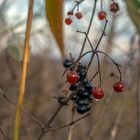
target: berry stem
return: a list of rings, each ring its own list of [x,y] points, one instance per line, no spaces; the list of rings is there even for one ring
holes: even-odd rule
[[[99,74],[99,81],[101,87],[101,78],[102,80],[101,75],[100,62],[99,57],[97,53],[95,53],[97,57],[98,65],[98,70],[97,74]],[[95,51],[91,42],[89,38],[86,33],[87,32],[78,31],[77,32],[85,34],[86,38],[87,38],[88,42],[89,43],[92,50],[92,52],[96,52]],[[96,77],[96,74],[95,75]],[[91,81],[92,81],[92,80],[91,79]]]
[[[95,13],[97,2],[97,0],[94,1],[94,6],[92,12],[92,13],[88,27],[87,32],[86,33],[88,37],[88,33],[89,34],[92,23]],[[79,58],[82,54],[83,53],[86,42],[87,37],[85,37],[81,50],[79,56]]]
[[[79,1],[75,1],[76,3],[74,7],[73,7],[71,11],[74,11],[76,7],[80,7],[78,6],[83,2],[85,1],[83,0]]]
[[[107,26],[108,20],[106,19],[105,25],[102,33],[97,44],[95,48],[95,50],[92,55],[89,63],[87,67],[87,72],[92,62],[97,49],[98,49],[100,43],[104,35],[106,35],[105,32]]]
[[[103,0],[101,0],[101,11],[103,11]]]
[[[99,85],[101,88],[101,81],[102,77],[101,74],[100,61],[98,53],[96,53],[97,60],[98,66],[99,79]]]
[[[119,80],[122,81],[122,74],[120,69],[120,65],[116,62],[108,55],[104,52],[100,51],[94,51],[94,53],[101,53],[102,54],[109,58],[111,60],[118,70],[120,77],[119,75]],[[93,53],[92,51],[88,51],[82,55],[81,56],[78,61],[81,59],[83,59],[81,58],[88,54],[91,53]],[[92,77],[92,79],[93,79],[93,78]]]

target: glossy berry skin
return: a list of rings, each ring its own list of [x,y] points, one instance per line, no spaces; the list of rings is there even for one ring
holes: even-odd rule
[[[104,11],[100,11],[98,14],[99,21],[100,20],[104,20],[106,17],[106,12]]]
[[[66,68],[68,68],[73,64],[72,60],[68,59],[65,59],[63,62],[63,66]]]
[[[77,108],[77,112],[80,114],[84,114],[87,110],[86,105],[78,105]]]
[[[69,11],[68,10],[67,15],[73,16],[71,15],[74,15],[73,11]]]
[[[92,88],[92,86],[90,82],[88,82],[84,85],[85,89],[86,90],[90,91]]]
[[[90,103],[88,99],[78,99],[76,102],[77,105],[88,105]]]
[[[91,94],[89,92],[85,91],[79,91],[77,94],[78,97],[82,99],[90,99],[91,98]]]
[[[119,93],[124,91],[126,87],[124,83],[121,81],[119,82],[117,82],[113,84],[113,87],[114,91],[118,92]]]
[[[68,25],[70,25],[72,23],[72,19],[69,17],[65,19],[65,23]]]
[[[102,88],[100,87],[96,87],[92,88],[92,94],[95,99],[99,99],[103,98],[104,94],[104,92]]]
[[[78,72],[72,71],[68,71],[67,76],[67,81],[71,84],[73,84],[77,82],[79,78],[78,74],[76,73]]]
[[[75,15],[77,19],[81,19],[83,16],[84,15],[80,12],[76,12]]]
[[[81,83],[77,82],[76,83],[71,85],[69,89],[72,91],[78,90],[77,89],[80,84]]]
[[[114,2],[110,4],[110,11],[114,13],[118,12],[120,9],[118,3]]]

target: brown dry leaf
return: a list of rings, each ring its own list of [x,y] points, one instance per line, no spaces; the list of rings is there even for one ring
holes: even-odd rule
[[[64,50],[63,35],[63,0],[46,0],[46,12],[47,16],[50,26],[51,29],[57,42],[59,46],[60,52],[61,50],[62,55],[64,55]]]

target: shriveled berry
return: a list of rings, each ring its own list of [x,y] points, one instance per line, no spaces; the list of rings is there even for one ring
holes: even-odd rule
[[[119,81],[121,82],[117,82],[113,84],[113,89],[117,92],[121,92],[125,91],[126,87],[124,83],[125,82]]]
[[[95,99],[100,99],[104,96],[104,92],[102,88],[100,87],[95,87],[93,88],[92,89],[92,94]]]
[[[89,82],[87,78],[85,77],[83,80],[83,85],[87,84]]]
[[[75,15],[77,19],[81,19],[83,16],[84,15],[80,12],[76,12]]]
[[[77,82],[76,83],[71,85],[69,89],[72,91],[77,90],[77,89],[80,84],[81,83]]]
[[[85,90],[80,90],[77,92],[77,96],[82,99],[91,99],[91,93]]]
[[[90,82],[88,82],[84,85],[85,89],[86,90],[90,91],[92,88],[92,86]]]
[[[76,102],[77,105],[87,105],[91,102],[87,99],[78,99]]]
[[[120,9],[118,3],[114,2],[110,4],[110,11],[114,13],[118,12]]]
[[[104,11],[100,11],[98,14],[99,21],[100,20],[104,20],[106,17],[106,12]]]
[[[68,71],[67,74],[67,81],[72,84],[76,83],[78,81],[79,77],[77,73],[78,72],[72,71]]]
[[[63,61],[63,65],[65,68],[69,68],[73,63],[74,62],[70,59],[66,59]]]
[[[77,106],[77,112],[81,114],[84,114],[86,111],[87,110],[86,105],[81,105]]]
[[[72,23],[72,19],[69,17],[65,19],[65,23],[68,25],[70,25]]]

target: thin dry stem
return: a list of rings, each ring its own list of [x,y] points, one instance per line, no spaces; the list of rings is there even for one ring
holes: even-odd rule
[[[74,125],[70,126],[70,127],[68,131],[68,136],[67,140],[72,140],[73,131],[74,129]],[[73,123],[75,114],[75,109],[73,107],[72,112],[72,118],[71,120]]]
[[[16,140],[19,140],[19,132],[21,119],[21,115],[23,106],[23,103],[25,91],[25,86],[27,71],[27,66],[29,58],[30,50],[30,35],[31,25],[33,13],[33,6],[34,0],[30,0],[29,3],[28,17],[27,21],[26,32],[24,45],[24,49],[23,60],[21,73],[20,78],[19,93],[19,95],[17,103],[16,115],[15,119],[14,134],[14,138],[12,139]]]

